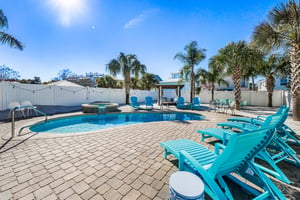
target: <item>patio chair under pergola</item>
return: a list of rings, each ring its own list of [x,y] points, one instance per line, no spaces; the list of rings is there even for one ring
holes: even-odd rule
[[[162,83],[158,84],[157,83],[158,93],[158,105],[161,105],[162,101],[163,91],[165,89],[175,89],[176,91],[177,96],[180,97],[181,95],[181,90],[184,86],[183,84],[171,83],[166,84]]]

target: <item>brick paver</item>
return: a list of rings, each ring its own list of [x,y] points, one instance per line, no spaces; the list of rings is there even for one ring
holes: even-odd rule
[[[200,142],[200,135],[196,133],[197,130],[209,127],[214,127],[217,122],[225,121],[230,116],[213,112],[195,111],[206,116],[206,121],[190,121],[186,123],[174,122],[157,122],[132,125],[103,130],[94,133],[62,136],[47,136],[42,134],[34,135],[29,134],[12,140],[0,140],[0,199],[125,199],[168,199],[168,183],[170,175],[178,170],[173,157],[168,160],[163,159],[163,150],[158,144],[163,141],[184,138]],[[0,127],[1,136],[8,138],[11,123],[2,123]],[[32,123],[43,118],[36,118],[17,121],[17,127]],[[299,188],[293,188],[294,192],[300,192]],[[201,144],[209,146],[208,142]]]

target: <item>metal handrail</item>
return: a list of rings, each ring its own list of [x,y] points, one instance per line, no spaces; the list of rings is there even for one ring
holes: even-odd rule
[[[48,119],[48,118],[47,114],[39,110],[33,106],[29,105],[25,105],[23,106],[18,106],[13,109],[12,108],[11,115],[12,120],[11,129],[11,136],[14,137],[15,137],[15,112],[17,109],[28,108],[32,109],[38,113],[45,116],[45,123]],[[18,135],[20,135],[21,131],[26,128],[32,126],[30,125],[26,126],[25,126],[20,129]]]

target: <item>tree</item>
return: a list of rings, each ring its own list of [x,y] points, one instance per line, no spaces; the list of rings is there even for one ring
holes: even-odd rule
[[[19,72],[16,71],[4,65],[3,65],[1,66],[0,67],[0,81],[7,80],[16,80],[20,77]]]
[[[32,79],[23,79],[19,80],[20,83],[31,84],[41,84],[41,80],[40,77],[35,77]]]
[[[279,77],[279,75],[284,73],[285,68],[290,67],[287,65],[289,64],[285,62],[285,58],[279,55],[275,54],[270,54],[272,55],[267,56],[265,60],[264,59],[264,64],[258,68],[260,74],[266,77],[266,86],[268,98],[268,106],[271,107],[272,107],[272,101],[273,93],[275,85],[275,77]]]
[[[255,84],[254,80],[255,78],[259,73],[259,67],[260,69],[263,64],[263,60],[265,55],[265,53],[261,51],[257,48],[254,46],[249,45],[252,50],[249,53],[253,54],[248,56],[252,58],[250,59],[248,59],[247,64],[242,69],[241,75],[245,78],[247,79],[251,78],[251,85],[250,90],[255,90]]]
[[[236,104],[236,110],[240,110],[241,91],[241,87],[240,83],[241,79],[241,68],[246,66],[249,64],[249,60],[252,59],[250,55],[253,55],[252,50],[248,47],[246,42],[244,41],[239,41],[237,42],[231,42],[223,48],[220,49],[218,53],[218,58],[219,62],[225,66],[228,74],[232,74],[232,76],[234,84],[234,92]]]
[[[195,95],[195,86],[194,75],[195,77],[194,70],[195,70],[194,67],[200,63],[200,62],[206,58],[205,53],[206,49],[200,49],[197,47],[198,45],[196,41],[192,41],[192,42],[185,46],[184,51],[186,52],[177,53],[174,57],[174,59],[177,59],[181,61],[184,65],[181,70],[180,72],[184,77],[185,79],[190,80],[190,100],[192,103],[192,100]]]
[[[291,67],[291,93],[293,101],[293,119],[300,122],[300,3],[293,0],[289,0],[285,3],[282,3],[270,10],[268,14],[267,20],[261,23],[255,27],[253,34],[253,41],[259,46],[263,49],[267,50],[284,49],[288,49],[290,59],[289,59]]]
[[[101,77],[97,78],[96,82],[98,87],[107,88],[120,88],[117,80],[115,80],[112,76],[106,75],[103,77]]]
[[[18,50],[23,50],[24,47],[22,43],[19,41],[13,36],[5,32],[8,27],[8,22],[7,18],[4,14],[2,9],[0,9],[0,42],[3,44],[8,44],[10,47],[20,49]]]
[[[122,74],[124,78],[125,94],[126,104],[129,104],[130,84],[131,80],[131,75],[134,75],[135,78],[138,78],[140,74],[144,74],[146,70],[146,66],[145,65],[140,63],[141,62],[137,59],[136,55],[131,54],[125,55],[125,54],[121,52],[118,58],[116,59],[111,60],[107,65],[106,69],[110,72],[111,75],[116,76],[116,75],[121,73]]]
[[[148,73],[146,73],[141,77],[140,82],[141,89],[147,90],[151,90],[152,88],[156,88],[156,86],[159,82],[156,78],[154,74]]]
[[[58,75],[58,79],[61,80],[66,80],[66,79],[71,77],[76,75],[74,74],[76,73],[74,73],[69,69],[62,69],[64,70],[60,70],[58,74],[56,75]]]
[[[140,80],[139,79],[135,77],[131,77],[130,84],[130,88],[135,89],[136,90],[141,88],[140,85]]]
[[[210,100],[214,100],[215,83],[216,84],[221,85],[225,85],[228,87],[229,85],[228,80],[227,82],[224,78],[226,74],[225,71],[224,66],[220,63],[218,59],[219,59],[218,56],[213,56],[209,61],[209,71],[204,70],[200,68],[197,72],[195,76],[196,78],[196,80],[200,80],[202,86],[202,84],[204,85],[211,90],[212,99]]]
[[[31,83],[34,84],[41,84],[41,81],[40,77],[37,77],[35,76],[32,81]]]

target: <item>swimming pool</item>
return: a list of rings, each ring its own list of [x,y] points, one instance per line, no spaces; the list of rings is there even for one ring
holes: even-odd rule
[[[104,129],[114,127],[125,125],[140,123],[159,121],[174,121],[197,120],[201,120],[205,118],[201,115],[192,113],[173,112],[171,113],[121,113],[115,114],[93,115],[84,115],[67,117],[50,120],[44,122],[38,123],[30,127],[30,130],[34,132],[57,133],[75,133],[86,132]]]

